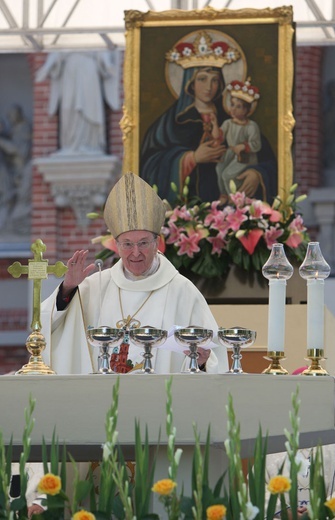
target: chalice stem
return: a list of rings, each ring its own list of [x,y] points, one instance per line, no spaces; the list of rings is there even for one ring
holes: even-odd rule
[[[143,356],[144,360],[143,371],[146,373],[152,373],[153,371],[151,360],[151,359],[153,356],[153,354],[151,352],[151,345],[144,345],[144,352]]]
[[[101,373],[106,373],[111,372],[110,363],[109,345],[107,344],[103,344],[100,349],[100,353],[98,359],[98,372]]]
[[[233,345],[233,353],[231,357],[232,357],[233,363],[232,361],[232,366],[230,370],[230,372],[235,373],[242,373],[243,371],[241,365],[241,363],[242,355],[240,354],[241,348],[239,345]]]
[[[197,351],[197,345],[190,345],[190,355],[189,353],[190,361],[189,370],[192,374],[193,373],[199,372],[199,368],[198,364],[197,359],[199,355]]]

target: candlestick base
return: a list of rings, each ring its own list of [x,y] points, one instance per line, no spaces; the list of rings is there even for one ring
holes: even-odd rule
[[[41,354],[45,348],[46,344],[45,339],[40,330],[34,330],[28,337],[26,343],[26,347],[28,351],[31,355],[28,363],[15,373],[15,375],[38,375],[57,374],[50,367],[45,364],[42,358]]]
[[[280,351],[268,351],[266,356],[263,358],[271,361],[271,363],[267,369],[266,369],[262,372],[263,374],[280,375],[287,375],[288,371],[281,366],[280,361],[281,360],[286,359],[284,352]]]
[[[299,375],[324,376],[329,375],[327,371],[320,366],[320,361],[326,359],[324,356],[324,349],[307,349],[307,356],[306,360],[310,360],[312,364]]]

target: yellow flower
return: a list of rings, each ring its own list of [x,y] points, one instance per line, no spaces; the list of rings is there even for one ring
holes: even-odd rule
[[[334,515],[335,511],[335,498],[331,498],[325,502],[325,506],[329,508]]]
[[[225,518],[226,514],[226,507],[223,505],[214,505],[207,508],[206,511],[207,520],[222,520]]]
[[[95,515],[91,513],[84,510],[80,510],[73,515],[72,520],[95,520]]]
[[[281,494],[287,492],[291,489],[291,481],[289,478],[282,475],[278,475],[276,476],[271,478],[269,482],[267,487],[271,494]]]
[[[44,493],[48,495],[57,495],[61,489],[61,481],[60,477],[50,473],[46,473],[41,479],[38,485],[38,490],[40,493]]]
[[[152,491],[161,495],[169,495],[171,494],[173,490],[177,485],[175,482],[170,479],[163,479],[158,481],[153,485],[152,490]]]

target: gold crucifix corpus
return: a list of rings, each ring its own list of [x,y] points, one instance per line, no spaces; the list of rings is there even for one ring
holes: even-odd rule
[[[34,255],[34,259],[29,259],[26,267],[19,262],[15,262],[8,268],[8,272],[15,278],[19,278],[23,274],[28,275],[28,279],[33,280],[33,313],[31,325],[32,332],[27,339],[26,346],[28,351],[32,354],[28,364],[23,366],[16,374],[52,374],[56,373],[51,368],[44,364],[40,353],[45,349],[46,344],[44,336],[40,332],[42,327],[40,319],[41,299],[41,284],[43,279],[47,279],[49,274],[53,274],[59,277],[63,276],[67,271],[67,267],[60,261],[56,262],[55,265],[48,265],[48,260],[43,259],[43,254],[46,250],[46,246],[41,239],[37,239],[31,246],[31,250]]]

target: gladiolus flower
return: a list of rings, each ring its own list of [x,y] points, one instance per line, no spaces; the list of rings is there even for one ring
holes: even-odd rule
[[[206,510],[206,514],[207,520],[222,520],[225,518],[226,514],[226,507],[224,505],[216,504],[218,505],[213,505],[208,507]]]
[[[91,513],[84,510],[80,510],[73,515],[72,520],[95,520],[95,515]]]
[[[291,481],[289,478],[282,475],[278,475],[276,476],[271,478],[268,484],[267,488],[271,494],[282,494],[288,492],[291,488]]]
[[[158,481],[153,485],[152,490],[153,492],[166,496],[171,494],[176,486],[177,486],[176,482],[170,479],[163,479]]]
[[[247,509],[246,520],[254,520],[258,514],[259,513],[259,509],[258,507],[253,505],[251,502],[247,502],[246,507]]]
[[[237,237],[240,241],[249,254],[250,255],[252,255],[259,241],[263,234],[263,231],[260,229],[254,229],[241,236],[236,235]]]
[[[38,492],[42,494],[45,494],[53,496],[58,494],[60,492],[61,488],[61,480],[59,476],[50,473],[46,473],[41,479],[38,485]]]
[[[335,498],[333,498],[335,497],[331,498],[325,502],[325,506],[329,508],[331,510],[332,514],[335,514]]]

